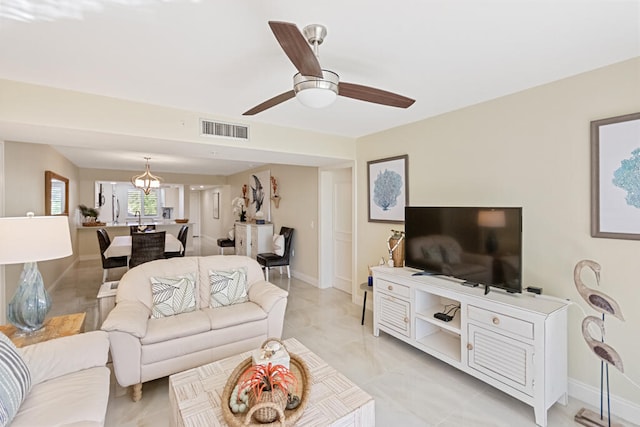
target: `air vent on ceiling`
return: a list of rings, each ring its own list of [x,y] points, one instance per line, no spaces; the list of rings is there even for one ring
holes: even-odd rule
[[[238,125],[201,119],[200,121],[201,125],[201,136],[207,136],[220,137],[244,140],[249,140],[248,136],[249,130],[248,126]]]

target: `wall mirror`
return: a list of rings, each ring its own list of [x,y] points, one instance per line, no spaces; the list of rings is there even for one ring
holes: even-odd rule
[[[68,215],[69,185],[69,180],[66,178],[51,171],[45,171],[45,215]]]

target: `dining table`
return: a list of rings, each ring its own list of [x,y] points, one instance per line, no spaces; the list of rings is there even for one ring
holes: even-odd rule
[[[130,235],[125,236],[118,236],[114,237],[111,243],[104,253],[105,258],[110,258],[126,256],[130,258],[132,247],[132,239]],[[184,249],[182,243],[174,235],[166,233],[165,238],[165,252],[180,252]]]

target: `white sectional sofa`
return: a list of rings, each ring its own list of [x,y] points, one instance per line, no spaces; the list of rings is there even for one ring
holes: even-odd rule
[[[19,350],[30,372],[32,386],[11,424],[11,427],[55,426],[96,427],[104,425],[109,394],[110,372],[106,366],[109,347],[108,335],[100,330],[72,336],[65,337],[27,346]]]
[[[109,334],[114,371],[118,383],[124,387],[133,386],[133,401],[141,399],[142,383],[198,366],[235,354],[257,348],[269,337],[281,337],[288,293],[282,289],[264,280],[263,272],[256,260],[243,256],[226,256],[216,255],[205,257],[184,257],[153,261],[138,266],[128,271],[119,282],[116,298],[116,306],[109,314],[102,326]],[[175,283],[168,288],[180,290],[180,302],[189,296],[181,290],[189,287],[185,278],[191,277],[195,282],[195,305],[178,314],[167,314],[165,308],[160,307],[159,301],[167,296],[157,282]],[[229,305],[219,306],[225,299],[224,290],[212,296],[212,272],[217,292],[226,281],[219,278],[231,274],[237,279],[239,272],[246,272],[246,301]],[[152,277],[157,284],[152,286]]]

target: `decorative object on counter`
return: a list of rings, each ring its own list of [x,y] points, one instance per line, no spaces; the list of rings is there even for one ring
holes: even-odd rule
[[[94,208],[90,208],[83,204],[79,204],[78,207],[82,216],[82,222],[83,226],[96,226],[100,225],[104,226],[105,224],[97,221],[99,214],[99,210]]]
[[[405,219],[404,214],[404,208],[409,203],[408,192],[408,154],[394,157],[371,161],[367,161],[368,203],[368,222],[392,222],[403,223]]]
[[[246,206],[244,197],[237,197],[232,200],[232,206],[234,215],[239,215],[239,219],[242,223],[246,221],[246,212],[245,208]],[[244,186],[243,188],[243,194],[244,192]]]
[[[189,219],[188,218],[186,219],[175,219],[175,222],[179,224],[184,224],[188,223]]]
[[[257,211],[255,215],[255,223],[258,224],[265,224],[264,213],[261,211]]]
[[[149,195],[152,189],[157,189],[160,187],[160,183],[164,180],[161,177],[152,175],[150,172],[150,168],[149,163],[150,157],[144,157],[146,161],[145,173],[132,177],[131,180],[132,184],[137,188],[142,189],[145,195]]]
[[[67,216],[35,216],[31,211],[26,217],[0,218],[0,264],[11,264],[24,263],[24,269],[21,274],[15,294],[8,306],[7,316],[11,324],[26,334],[40,329],[51,306],[51,301],[44,285],[42,277],[37,267],[37,261],[42,261],[62,258],[72,255],[72,248],[68,220]]]
[[[387,246],[389,253],[389,258],[388,265],[391,267],[403,267],[404,261],[404,243],[405,231],[391,230],[392,234],[388,237],[387,242]]]
[[[276,177],[272,176],[270,177],[271,181],[271,184],[273,192],[271,199],[273,201],[276,208],[279,208],[280,199],[280,195],[278,193],[278,185]]]
[[[573,419],[578,423],[587,426],[611,426],[611,416],[609,382],[609,372],[608,368],[610,364],[617,368],[624,375],[623,361],[617,351],[611,346],[605,343],[605,314],[611,315],[622,321],[625,320],[620,307],[616,300],[602,292],[588,288],[582,280],[581,273],[584,268],[588,268],[595,274],[596,284],[600,286],[600,276],[601,266],[597,262],[590,260],[580,260],[574,268],[574,282],[579,294],[595,310],[602,314],[602,319],[595,316],[586,316],[583,320],[581,327],[585,341],[594,354],[600,359],[600,415],[586,408],[580,409]],[[594,325],[600,330],[600,337],[594,337],[589,330],[589,325]],[[604,416],[604,383],[606,379],[607,417]]]

